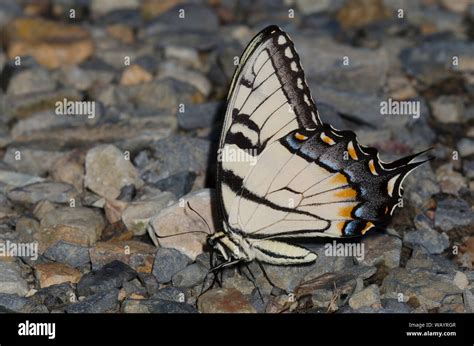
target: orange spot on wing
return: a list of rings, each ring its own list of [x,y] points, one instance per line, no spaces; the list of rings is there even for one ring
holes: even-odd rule
[[[367,222],[364,228],[364,229],[361,230],[361,234],[363,235],[370,229],[375,226],[372,222]]]
[[[339,221],[338,223],[337,221],[336,227],[341,233],[342,234],[345,223],[345,221]]]
[[[334,145],[335,143],[335,141],[324,133],[325,132],[322,132],[320,137],[323,142],[329,145]]]
[[[329,184],[340,185],[347,185],[348,183],[347,179],[344,175],[340,173],[336,173],[329,181]]]
[[[296,132],[294,136],[296,139],[301,140],[306,140],[307,138],[307,137],[297,132]]]
[[[341,198],[355,198],[357,195],[357,193],[354,189],[350,188],[343,188],[345,189],[338,190],[335,192],[335,196]]]
[[[346,207],[341,207],[338,212],[339,216],[343,217],[344,218],[351,218],[351,213],[353,209],[353,206],[344,206]]]
[[[370,160],[368,164],[370,171],[373,175],[378,175],[378,174],[375,168],[374,161],[372,160]]]
[[[355,150],[351,141],[348,146],[348,151],[349,155],[353,160],[357,160],[358,158]]]

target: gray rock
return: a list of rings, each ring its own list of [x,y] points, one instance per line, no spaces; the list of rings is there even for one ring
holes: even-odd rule
[[[463,299],[466,313],[474,313],[474,295],[473,290],[467,289],[466,288],[463,292]]]
[[[382,299],[381,301],[384,311],[388,313],[408,313],[412,312],[412,310],[406,303],[400,302],[396,299]]]
[[[299,10],[303,15],[307,15],[324,12],[331,8],[334,8],[334,6],[331,1],[327,0],[326,0],[315,2],[311,0],[300,0],[296,2],[297,7]],[[340,1],[335,1],[336,4]]]
[[[463,117],[464,107],[462,99],[460,97],[452,96],[446,96],[444,95],[431,102],[432,114],[437,121],[444,124],[451,123],[459,123]]]
[[[407,73],[415,77],[426,84],[431,84],[439,81],[449,76],[451,71],[454,71],[457,67],[451,64],[453,55],[459,57],[459,62],[465,59],[470,60],[474,53],[474,47],[463,40],[436,40],[424,41],[416,47],[412,48],[408,48],[401,53],[401,59],[404,67]]]
[[[383,84],[387,77],[392,60],[389,59],[390,54],[385,48],[373,49],[361,48],[343,44],[336,42],[333,38],[311,32],[307,33],[299,29],[290,34],[294,40],[309,82],[312,86],[318,83],[317,88],[309,88],[317,94],[320,87],[332,89],[341,92],[347,92],[349,96],[354,96],[353,101],[357,97],[354,93],[355,90],[362,95],[361,99],[380,92]],[[349,65],[344,65],[344,59],[346,55],[349,59]],[[318,58],[318,64],[311,63],[316,55]],[[322,100],[319,93],[315,100]],[[374,105],[379,109],[380,100]],[[357,101],[353,105],[358,106]],[[338,105],[327,102],[334,106]]]
[[[460,294],[462,291],[453,284],[441,279],[438,275],[429,272],[408,270],[404,268],[394,268],[385,278],[381,287],[381,292],[384,298],[391,298],[398,299],[401,292],[404,302],[411,298],[417,301],[422,308],[431,309],[440,307],[443,300],[446,296],[454,294]]]
[[[234,58],[240,56],[244,48],[244,42],[240,43],[234,40],[229,41],[231,42],[220,43],[217,49],[216,54],[212,63],[212,67],[210,72],[208,76],[213,82],[218,84],[222,88],[221,93],[225,95],[228,91],[228,84],[230,81],[236,68],[234,64]],[[248,38],[244,39],[247,40]]]
[[[89,248],[78,245],[69,243],[63,241],[59,241],[47,249],[44,254],[45,257],[54,261],[67,264],[73,267],[82,267],[90,263]]]
[[[14,124],[11,130],[11,134],[13,138],[22,137],[28,135],[32,135],[36,132],[45,131],[56,129],[61,129],[82,126],[85,121],[89,124],[94,124],[94,119],[89,119],[85,120],[83,117],[67,116],[60,116],[55,113],[55,109],[37,112],[26,118],[20,120]],[[18,170],[24,172],[38,174],[42,175],[49,171],[53,165],[64,153],[52,150],[38,148],[24,147],[17,148],[10,146],[7,151],[5,158],[8,161]],[[15,154],[17,150],[21,151],[22,156],[22,160],[15,160]],[[95,120],[98,119],[97,113]],[[96,114],[98,107],[96,106]]]
[[[474,139],[464,138],[457,142],[458,149],[461,157],[466,157],[470,156],[474,154]]]
[[[0,124],[0,148],[4,148],[8,146],[12,141],[13,140],[11,136],[11,134],[9,130],[6,126],[6,124],[2,124],[1,126]],[[1,110],[2,97],[0,93],[0,108]]]
[[[409,174],[404,183],[405,192],[404,197],[408,199],[410,203],[413,203],[413,205],[420,208],[429,201],[432,196],[440,192],[440,188],[435,175],[433,171],[429,165],[425,164],[422,169],[417,169],[411,174]]]
[[[470,282],[473,282],[474,280],[474,270],[467,270],[464,272]]]
[[[74,88],[78,90],[83,91],[89,89],[93,85],[93,81],[90,75],[86,73],[83,69],[75,65],[62,66],[59,72],[59,77],[62,82],[66,85]]]
[[[0,293],[12,294],[16,294],[20,296],[25,296],[29,290],[28,285],[26,281],[21,274],[21,269],[19,265],[15,262],[10,262],[0,261]]]
[[[122,220],[126,227],[136,235],[145,235],[150,218],[157,214],[161,210],[168,207],[176,202],[176,196],[168,192],[164,192],[154,196],[153,200],[131,202],[122,213]]]
[[[196,178],[196,173],[187,171],[182,171],[158,181],[153,185],[162,191],[168,191],[175,195],[178,199],[183,196],[190,192],[193,186],[194,182]]]
[[[83,300],[69,306],[64,310],[68,313],[103,313],[118,312],[119,306],[118,295],[119,289],[110,289],[88,296]]]
[[[171,46],[181,48],[194,49],[200,51],[209,51],[214,49],[220,43],[219,37],[215,32],[207,31],[191,31],[175,30],[167,31],[165,35],[156,36],[153,32],[153,27],[145,27],[140,33],[139,31],[138,37],[143,38],[159,47],[167,47]]]
[[[112,81],[115,76],[115,72],[114,68],[96,57],[93,57],[88,59],[82,63],[78,66],[91,82],[94,85],[100,85],[98,86],[108,85]],[[76,86],[74,81],[73,86],[80,90],[77,84]]]
[[[147,295],[147,291],[146,289],[136,277],[135,279],[134,279],[130,281],[125,281],[123,284],[123,289],[127,295],[127,296],[131,296],[132,294],[141,296],[143,297]]]
[[[7,92],[10,95],[20,95],[32,93],[40,93],[45,92],[54,91],[56,87],[56,83],[49,72],[45,69],[40,67],[32,68],[19,71],[13,75],[9,82]]]
[[[120,0],[109,2],[111,1],[92,0],[90,3],[90,9],[94,17],[99,17],[108,13],[119,10],[132,9],[138,9],[141,3],[137,0]]]
[[[202,253],[198,255],[195,259],[196,263],[197,263],[209,270],[211,266],[210,259],[210,253],[208,252],[202,252]]]
[[[12,187],[19,187],[35,183],[44,181],[44,179],[39,177],[7,170],[0,170],[0,183]]]
[[[18,172],[40,176],[45,176],[51,168],[64,153],[53,150],[44,150],[40,148],[33,148],[23,147],[9,146],[4,158],[5,162],[15,168]],[[11,130],[13,137],[17,135],[18,127]],[[28,122],[32,120],[24,120]]]
[[[89,246],[93,245],[100,237],[105,226],[105,221],[100,211],[91,208],[79,207],[59,207],[55,209],[50,210],[39,216],[41,228],[56,229],[63,227],[67,230],[72,230],[62,234],[58,239],[57,234],[51,238],[49,238],[44,231],[40,235],[44,235],[47,237],[39,239],[45,241],[50,241],[50,244],[44,243],[39,245],[47,246],[52,245],[59,240],[75,239],[74,243]],[[66,233],[68,236],[66,239]]]
[[[449,231],[456,228],[461,228],[468,227],[474,225],[474,214],[472,213],[471,206],[465,201],[461,199],[446,199],[438,202],[435,213],[435,226],[443,231]]]
[[[474,180],[474,160],[464,160],[463,163],[463,170],[464,176],[465,176],[469,179]]]
[[[153,274],[159,283],[166,283],[171,281],[173,276],[177,273],[185,268],[191,261],[189,258],[177,250],[169,248],[159,248],[156,253],[154,262],[153,267]]]
[[[212,203],[214,194],[213,189],[203,189],[190,193],[183,197],[183,203],[179,203],[162,210],[149,221],[148,233],[155,245],[167,248],[174,248],[194,260],[197,256],[203,252],[203,247],[206,243],[206,236],[209,232],[207,225],[193,212],[187,207],[190,206],[208,222],[212,234],[214,230],[214,225],[219,225],[214,218],[216,214],[216,204]],[[213,223],[208,221],[214,220]]]
[[[317,103],[318,112],[323,123],[327,123],[332,125],[334,128],[343,130],[344,129],[348,128],[345,121],[343,119],[336,110],[335,108],[327,104],[323,103],[318,100]]]
[[[129,281],[135,278],[138,274],[131,267],[119,261],[114,261],[105,265],[99,270],[90,272],[84,275],[77,284],[77,294],[80,296],[87,296],[114,288],[120,288],[125,281]]]
[[[0,293],[0,307],[2,307],[10,310],[16,312],[26,312],[25,309],[28,305],[29,301],[28,298],[23,297],[19,296],[16,294]]]
[[[314,90],[315,99],[321,102],[323,102],[333,107],[338,113],[346,115],[354,119],[354,120],[375,126],[379,128],[382,127],[387,117],[380,114],[380,98],[367,94],[345,91],[339,91],[331,87],[322,86],[318,84],[312,84],[311,81],[309,86],[311,90]]]
[[[180,64],[174,61],[165,61],[164,63],[160,64],[158,73],[157,80],[162,80],[167,78],[171,78],[178,81],[188,84],[192,86],[205,98],[209,96],[211,92],[212,86],[210,82],[205,75],[193,69],[184,67]]]
[[[458,269],[454,263],[443,256],[439,255],[435,255],[429,254],[425,248],[421,247],[415,247],[413,251],[412,256],[406,263],[406,269],[417,271],[421,270],[424,271],[430,271],[434,273],[442,274],[446,274],[452,278],[455,274]]]
[[[360,314],[364,313],[368,314],[381,313],[385,313],[384,309],[382,308],[375,308],[367,306],[364,306],[357,309],[352,309],[348,310],[344,309],[341,310],[341,313],[353,313]]]
[[[122,187],[132,184],[139,188],[143,183],[139,177],[137,171],[131,162],[125,158],[125,154],[113,145],[100,145],[88,151],[85,161],[86,173],[84,179],[84,186],[101,196],[110,199],[114,199],[119,196]]]
[[[256,312],[254,308],[250,303],[247,297],[237,290],[229,288],[215,288],[207,291],[199,297],[197,306],[201,313],[254,313]]]
[[[425,214],[417,214],[414,219],[413,221],[414,221],[415,228],[418,230],[433,230],[434,228],[434,221],[426,216]]]
[[[167,32],[173,31],[186,32],[216,31],[219,27],[218,19],[214,11],[209,7],[203,4],[193,3],[184,3],[173,7],[164,13],[153,19],[146,28],[146,35],[161,35],[166,36]],[[184,11],[184,18],[180,18],[179,13],[180,10]]]
[[[416,230],[408,232],[404,235],[403,242],[407,245],[412,248],[415,246],[420,246],[424,248],[431,254],[438,254],[442,253],[445,249],[449,247],[449,238],[446,233],[438,233],[437,231],[430,229],[424,230]]]
[[[177,287],[193,287],[202,283],[207,273],[208,272],[206,268],[197,263],[193,263],[182,270],[175,274],[172,278],[173,285]]]
[[[222,109],[222,102],[211,102],[200,104],[191,104],[186,107],[184,112],[178,112],[178,123],[180,127],[186,130],[191,130],[199,128],[204,128],[211,127],[215,122],[217,117],[219,116],[218,111]]]
[[[434,24],[437,32],[447,33],[448,32],[452,33],[456,36],[463,36],[462,23],[463,20],[462,13],[453,13],[456,12],[464,12],[462,11],[454,11],[450,10],[446,11],[447,6],[445,1],[441,1],[443,8],[438,6],[428,7],[423,6],[412,13],[410,10],[411,16],[406,18],[410,24],[418,26],[422,23],[430,22]],[[463,1],[453,2],[448,1],[452,7],[455,3],[462,6]],[[406,7],[405,11],[410,11]]]
[[[52,285],[41,289],[36,292],[33,296],[29,297],[29,301],[37,305],[43,305],[47,307],[49,311],[64,311],[66,306],[77,302],[77,299],[74,287],[69,283],[61,283],[63,284]]]
[[[187,297],[186,292],[183,288],[179,288],[171,286],[167,287],[166,287],[159,290],[154,294],[153,294],[151,298],[155,300],[165,300],[177,302],[185,302]]]
[[[402,242],[399,238],[385,234],[372,234],[360,240],[364,247],[364,258],[360,260],[357,260],[359,264],[371,266],[382,264],[389,268],[394,268],[399,266],[402,247]]]
[[[153,275],[148,273],[138,273],[138,277],[143,286],[146,288],[148,295],[152,295],[156,293],[160,288],[160,284],[158,283]]]
[[[57,90],[53,91],[12,96],[5,99],[5,111],[4,115],[6,121],[19,117],[24,118],[32,114],[50,109],[51,109],[58,100],[62,100],[65,98],[72,101],[82,100],[82,95],[75,89],[65,87]]]
[[[177,302],[168,300],[154,299],[150,299],[146,300],[126,300],[122,305],[122,311],[126,313],[197,313],[196,308],[191,305],[184,303]]]
[[[445,298],[442,303],[442,304],[438,310],[439,313],[461,313],[465,312],[465,307],[463,303],[463,295],[459,294],[455,294],[457,295],[450,295],[446,297]]]
[[[9,191],[7,196],[12,202],[25,205],[35,204],[44,200],[55,203],[69,203],[71,199],[76,198],[77,192],[73,186],[69,184],[57,182],[40,182],[15,188]]]
[[[187,83],[169,77],[158,80],[133,86],[121,87],[117,89],[120,98],[125,102],[139,106],[145,109],[158,111],[159,110],[165,110],[173,114],[177,113],[180,104],[188,105],[193,103],[202,96],[196,88]]]
[[[149,184],[153,184],[163,179],[182,171],[184,166],[188,170],[197,174],[202,173],[207,169],[211,145],[209,141],[201,139],[182,136],[173,136],[157,141],[152,144],[152,160],[150,164],[140,170],[142,178]]]
[[[354,275],[339,271],[340,272],[326,273],[319,276],[306,279],[295,289],[295,295],[297,299],[310,295],[312,304],[314,308],[321,308],[325,311],[336,311],[340,307],[345,305],[350,296],[355,292],[357,285],[357,279]]]
[[[349,306],[354,309],[358,309],[364,307],[370,307],[378,310],[381,306],[379,287],[373,284],[360,291],[353,294],[349,300]]]
[[[377,272],[377,268],[375,266],[369,265],[358,265],[356,266],[352,266],[348,268],[346,268],[336,273],[343,273],[349,276],[355,277],[357,279],[365,280],[371,277]]]
[[[452,281],[456,286],[462,290],[463,290],[469,286],[469,282],[468,278],[466,274],[460,271],[456,271],[456,272]]]
[[[0,7],[0,27],[4,27],[10,20],[21,15],[22,11],[20,4],[13,0],[9,0],[1,2]]]
[[[240,292],[246,295],[251,295],[255,290],[257,285],[259,289],[261,294],[265,296],[267,292],[269,295],[273,289],[267,282],[262,286],[261,282],[266,279],[258,275],[256,283],[253,283],[250,275],[246,273],[241,275],[237,273],[233,273],[233,275],[228,274],[226,270],[224,273],[224,277],[222,284],[222,288],[231,288],[236,289]],[[212,273],[207,278],[204,286],[204,290],[210,287],[214,278]],[[201,286],[197,286],[198,289],[201,290]],[[282,294],[284,291],[280,289]]]

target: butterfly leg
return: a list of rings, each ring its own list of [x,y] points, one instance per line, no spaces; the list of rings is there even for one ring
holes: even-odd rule
[[[222,281],[223,269],[226,269],[225,268],[241,262],[241,259],[231,260],[229,257],[229,261],[221,263],[211,268],[206,275],[202,286],[200,295],[204,294],[206,292],[210,289],[214,287],[215,283],[217,282],[220,287],[222,287]],[[203,293],[203,291],[207,278],[210,274],[214,274],[214,278],[212,283]],[[221,274],[221,275],[219,279],[219,274]]]
[[[273,288],[274,288],[278,287],[272,282],[268,276],[268,275],[265,270],[263,264],[258,260],[256,260],[257,263],[262,271],[263,274],[266,279]]]
[[[256,279],[254,275],[250,269],[249,265],[246,263],[244,263],[244,264],[247,269],[249,273],[250,277],[249,277],[246,275],[245,275],[248,280],[252,282],[255,288],[256,288],[260,298],[263,304],[264,303],[265,303],[263,296],[261,293],[261,291],[257,284]]]

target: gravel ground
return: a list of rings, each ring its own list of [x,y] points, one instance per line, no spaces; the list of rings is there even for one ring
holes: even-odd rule
[[[135,313],[252,312],[393,312],[474,312],[474,92],[474,5],[471,0],[385,1],[380,0],[328,1],[284,0],[225,1],[49,0],[36,2],[7,0],[0,3],[1,51],[0,138],[0,312],[112,312]],[[187,201],[210,225],[211,231],[220,230],[215,194],[216,149],[228,86],[238,58],[251,37],[268,24],[280,25],[293,38],[322,118],[338,128],[355,130],[363,144],[377,147],[385,161],[433,146],[434,160],[422,166],[405,181],[404,203],[387,229],[374,231],[356,242],[365,246],[364,256],[328,256],[323,242],[313,246],[319,257],[314,265],[299,267],[264,266],[273,288],[255,263],[250,264],[258,291],[245,268],[232,268],[223,272],[222,287],[216,285],[200,296],[201,290],[210,286],[209,259],[204,233],[176,234],[191,231],[208,231],[207,226],[185,206]],[[418,114],[383,114],[381,103],[389,100],[416,101],[420,108]],[[81,108],[72,107],[75,101],[92,101]],[[13,253],[20,248],[31,253]]]

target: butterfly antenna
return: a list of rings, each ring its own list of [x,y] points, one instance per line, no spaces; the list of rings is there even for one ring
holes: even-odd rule
[[[212,269],[214,266],[214,250],[212,247],[210,250],[210,268],[211,268],[206,274],[201,287],[201,291],[199,295],[197,296],[199,297],[205,293],[209,290],[213,288],[216,282],[216,274]],[[205,289],[204,288],[206,284],[208,278],[210,274],[213,274],[214,276],[212,281],[209,287]]]
[[[187,207],[197,215],[198,215],[201,220],[205,223],[209,231],[209,234],[213,233],[212,232],[211,228],[210,228],[209,224],[204,217],[200,214],[193,208],[191,206],[188,200],[187,203]]]
[[[209,233],[204,231],[197,230],[193,231],[189,231],[178,233],[173,234],[164,236],[165,235],[160,235],[156,234],[156,237],[159,238],[165,238],[177,236],[192,233],[203,233],[207,235],[208,235],[212,232],[208,223],[199,213],[190,206],[189,202],[187,202],[187,204],[188,208],[192,210],[193,212],[197,214],[206,225],[209,231]]]

